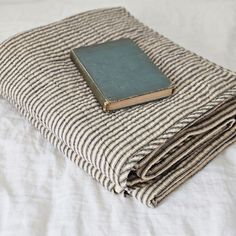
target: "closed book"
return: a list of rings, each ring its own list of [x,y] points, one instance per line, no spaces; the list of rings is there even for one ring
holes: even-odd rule
[[[101,104],[104,111],[109,111],[147,102],[166,97],[171,95],[173,91],[173,86],[171,82],[138,46],[130,39],[125,38],[113,41],[76,48],[71,51],[71,57],[78,68],[100,104]]]

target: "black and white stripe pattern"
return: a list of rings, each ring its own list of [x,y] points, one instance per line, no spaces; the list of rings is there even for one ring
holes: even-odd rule
[[[183,48],[145,26],[133,17],[124,8],[112,8],[90,11],[73,16],[61,21],[26,32],[19,34],[0,44],[0,94],[11,103],[54,145],[70,159],[109,190],[117,193],[126,192],[138,199],[149,207],[155,207],[161,200],[178,186],[203,167],[228,145],[236,140],[236,100],[236,74],[213,63]],[[133,39],[147,54],[150,58],[173,82],[176,88],[174,95],[165,99],[108,113],[104,113],[79,72],[70,59],[69,53],[72,48],[119,39],[124,37]]]

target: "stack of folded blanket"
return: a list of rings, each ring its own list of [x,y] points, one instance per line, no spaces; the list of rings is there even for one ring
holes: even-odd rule
[[[197,172],[226,147],[236,140],[236,74],[213,63],[183,48],[139,22],[123,8],[116,8],[102,9],[85,12],[46,26],[41,27],[19,34],[0,44],[0,95],[13,105],[54,145],[70,159],[110,191],[117,193],[125,193],[131,195],[150,207],[155,207],[160,201],[181,184]],[[130,38],[136,43],[174,84],[175,88],[174,94],[168,98],[108,113],[103,111],[80,73],[73,63],[70,58],[70,50],[77,47],[119,39]]]

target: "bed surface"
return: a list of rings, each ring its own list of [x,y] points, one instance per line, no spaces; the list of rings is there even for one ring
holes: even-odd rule
[[[121,235],[207,235],[236,235],[236,144],[230,146],[200,172],[175,191],[155,209],[150,209],[131,198],[126,199],[111,193],[106,190],[56,150],[5,101],[0,98],[0,235],[30,235]],[[195,1],[179,0],[175,1],[167,0],[150,0],[137,2],[132,0],[126,1],[116,1],[46,0],[0,0],[0,42],[16,33],[55,21],[76,13],[91,9],[122,5],[144,23],[179,44],[231,70],[236,71],[236,2],[232,0],[203,0]]]

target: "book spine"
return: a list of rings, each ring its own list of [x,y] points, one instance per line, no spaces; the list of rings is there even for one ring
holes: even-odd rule
[[[101,105],[104,111],[108,111],[109,110],[109,106],[110,102],[111,101],[107,100],[94,81],[84,66],[79,60],[77,56],[75,54],[73,50],[72,50],[70,54],[72,60],[75,64],[81,73],[83,77],[92,91],[94,95],[98,101]]]

